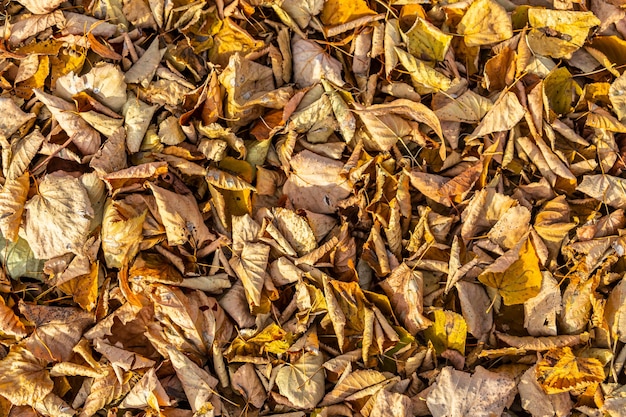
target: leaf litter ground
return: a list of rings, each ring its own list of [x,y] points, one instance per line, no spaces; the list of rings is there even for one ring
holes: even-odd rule
[[[326,416],[626,416],[626,240],[626,162],[626,9],[619,0],[496,1],[236,0],[16,0],[0,4],[4,36],[0,44],[0,140],[2,163],[0,202],[0,417],[9,416]]]

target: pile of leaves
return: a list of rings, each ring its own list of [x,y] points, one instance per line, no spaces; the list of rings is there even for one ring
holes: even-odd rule
[[[51,416],[317,416],[626,416],[626,176],[626,10],[621,0],[538,0],[531,6],[503,0],[208,0],[19,0],[2,2],[0,54],[0,143],[2,150],[0,205],[0,417]]]

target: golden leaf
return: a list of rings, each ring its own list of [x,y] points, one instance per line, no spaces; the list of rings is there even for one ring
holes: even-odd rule
[[[421,60],[430,61],[443,61],[452,40],[453,36],[444,33],[436,27],[419,16],[410,30],[406,33],[408,50],[412,55]]]
[[[488,45],[508,39],[513,36],[511,19],[504,8],[494,0],[478,0],[473,2],[459,23],[457,30],[459,34],[464,36],[465,44],[470,47]]]
[[[21,345],[14,345],[7,356],[0,361],[0,394],[8,399],[15,405],[28,405],[32,406],[36,403],[42,401],[47,395],[51,393],[54,385],[46,368],[46,361],[37,357],[28,349]]]
[[[527,238],[523,243],[516,254],[510,252],[516,252],[516,247],[505,254],[478,276],[479,281],[488,286],[497,289],[499,293],[502,297],[505,305],[521,304],[538,294],[541,287],[542,277],[539,265],[539,259],[534,245],[531,239]],[[517,258],[512,262],[507,262],[511,258]]]
[[[16,178],[12,179],[7,179],[0,193],[0,230],[3,236],[8,240],[12,242],[16,242],[18,237],[18,231],[22,223],[22,215],[30,186],[29,174],[27,172]]]
[[[319,19],[326,25],[338,25],[346,23],[357,18],[377,14],[372,10],[371,10],[365,0],[326,0]]]
[[[467,335],[467,324],[462,316],[451,311],[443,310],[435,310],[433,313],[434,319],[434,323],[428,328],[424,332],[425,337],[432,343],[436,351],[440,354],[447,349],[453,349],[465,355],[465,346]]]
[[[572,53],[582,47],[591,28],[601,24],[600,20],[591,12],[579,12],[560,10],[553,10],[541,8],[530,8],[528,11],[528,20],[532,28],[528,34],[528,44],[533,51],[538,54],[555,58],[567,58],[571,57]]]
[[[537,380],[547,394],[552,394],[576,390],[580,390],[599,383],[603,381],[605,377],[603,364],[597,359],[578,357],[574,355],[569,347],[565,347],[561,349],[552,349],[537,363],[536,374]]]

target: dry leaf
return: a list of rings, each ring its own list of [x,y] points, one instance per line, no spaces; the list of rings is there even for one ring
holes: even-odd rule
[[[415,334],[429,326],[432,322],[422,315],[423,311],[423,279],[421,274],[417,271],[413,271],[404,263],[395,269],[387,279],[380,284],[387,295],[394,309],[395,313],[410,333]]]
[[[433,389],[429,392],[426,402],[428,408],[434,417],[460,417],[468,415],[501,415],[508,403],[509,396],[515,392],[515,381],[507,376],[488,371],[479,366],[474,374],[457,371],[450,367],[446,367],[441,370]]]
[[[477,0],[472,3],[458,25],[457,32],[464,37],[465,44],[470,47],[488,45],[508,39],[513,36],[511,20],[503,7],[493,0]]]
[[[578,357],[574,355],[569,347],[551,350],[537,363],[536,372],[536,379],[547,394],[553,394],[583,389],[591,385],[595,385],[604,380],[604,368],[598,359]]]
[[[304,353],[298,360],[284,365],[280,368],[276,376],[276,383],[281,394],[285,396],[289,401],[297,407],[303,409],[311,409],[317,406],[324,396],[324,380],[323,357],[319,354]]]
[[[46,259],[70,253],[80,254],[87,235],[94,212],[86,190],[79,180],[70,176],[64,176],[51,174],[45,177],[38,185],[38,194],[34,196],[26,203],[24,225],[25,237],[37,258]],[[43,223],[41,219],[47,219]]]
[[[518,388],[523,408],[530,413],[534,417],[563,417],[569,414],[573,406],[573,404],[568,393],[548,394],[545,393],[535,378],[536,366],[532,366],[522,376]]]
[[[99,133],[87,124],[76,112],[75,107],[69,103],[57,97],[45,93],[36,89],[34,92],[37,98],[46,105],[61,127],[62,127],[81,153],[85,156],[94,154],[100,146],[101,142]]]
[[[530,238],[526,238],[521,245],[518,245],[499,258],[483,272],[478,277],[479,281],[488,286],[497,289],[499,293],[502,297],[505,305],[522,304],[539,293],[541,287],[542,277],[540,269],[539,260],[534,244]]]
[[[343,81],[341,75],[341,64],[335,59],[326,54],[324,50],[314,42],[307,40],[295,35],[292,39],[293,67],[294,77],[294,81],[303,88],[314,84],[323,78],[332,83],[339,86],[343,85]]]

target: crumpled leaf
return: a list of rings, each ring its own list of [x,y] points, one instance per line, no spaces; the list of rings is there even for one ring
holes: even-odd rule
[[[214,240],[214,235],[210,232],[203,219],[195,199],[192,194],[181,195],[157,186],[151,182],[146,185],[154,194],[161,219],[165,227],[169,245],[181,245],[189,242],[196,247],[201,247],[209,240]]]
[[[70,253],[80,254],[88,232],[94,212],[86,190],[79,180],[73,177],[52,174],[45,177],[38,185],[39,193],[31,198],[25,205],[25,211],[24,228],[25,236],[35,256],[40,259],[46,259]],[[47,219],[43,223],[41,219]]]
[[[606,303],[604,310],[605,318],[612,334],[618,339],[623,342],[626,338],[626,281],[622,279],[618,284],[611,292]]]
[[[157,36],[151,43],[139,60],[124,74],[124,81],[127,83],[141,83],[142,86],[147,87],[152,80],[155,74],[160,61],[166,49],[160,50],[159,47],[159,39]]]
[[[324,396],[324,379],[323,358],[321,354],[304,353],[299,359],[291,363],[283,365],[278,372],[276,376],[276,383],[281,394],[285,396],[292,404],[301,409],[311,409],[317,406]]]
[[[214,389],[219,381],[209,374],[188,358],[181,352],[169,346],[167,352],[178,377],[181,383],[188,401],[191,406],[192,411],[196,412],[203,409],[215,393]]]
[[[231,126],[242,126],[259,117],[263,112],[263,107],[276,108],[282,108],[291,96],[291,88],[285,87],[276,90],[272,70],[267,67],[247,59],[236,53],[230,57],[227,67],[219,76],[219,80],[227,92],[226,115],[231,121]]]
[[[14,100],[8,97],[2,97],[0,100],[0,112],[3,116],[0,122],[0,134],[7,138],[17,131],[23,124],[32,119],[35,115],[31,113],[26,113],[22,111],[20,107],[15,104]]]
[[[302,208],[318,213],[333,213],[339,202],[351,193],[351,182],[340,177],[343,166],[341,162],[320,156],[310,151],[304,150],[292,158],[290,163],[294,172],[283,185],[283,193],[290,198],[295,207]]]
[[[460,417],[468,415],[501,415],[509,401],[509,397],[515,393],[515,380],[503,374],[499,374],[485,370],[482,366],[478,366],[474,374],[458,371],[450,367],[446,367],[441,370],[433,389],[429,392],[426,401],[428,408],[434,417]]]
[[[339,381],[332,391],[325,395],[323,400],[320,404],[320,406],[326,406],[336,404],[341,402],[352,395],[358,392],[383,383],[389,378],[377,370],[355,370]]]
[[[568,393],[548,394],[545,393],[535,378],[536,366],[532,366],[522,376],[518,388],[523,408],[530,413],[534,417],[541,417],[564,416],[568,415],[573,406],[572,401]]]
[[[34,92],[37,98],[46,105],[59,124],[66,132],[81,153],[85,156],[94,154],[100,146],[101,142],[99,133],[94,129],[75,112],[76,110],[74,106],[62,99],[35,89]]]
[[[412,270],[403,262],[399,267],[395,269],[387,279],[380,284],[387,295],[394,309],[394,312],[411,334],[415,334],[429,326],[432,322],[422,315],[423,311],[423,279],[420,273]]]
[[[19,3],[23,5],[31,12],[35,14],[45,14],[53,11],[61,5],[65,0],[18,0]]]
[[[453,36],[444,33],[436,27],[424,19],[418,17],[412,27],[406,33],[408,52],[420,60],[433,61],[443,61],[453,38]]]
[[[465,345],[467,333],[467,324],[462,316],[451,311],[445,310],[435,310],[433,313],[434,319],[433,324],[425,330],[424,335],[433,345],[435,349],[438,353],[442,353],[447,349],[453,349],[465,355]]]
[[[5,238],[12,242],[16,242],[19,228],[22,222],[22,215],[30,186],[30,181],[28,173],[25,173],[14,179],[7,179],[0,193],[0,231]]]

